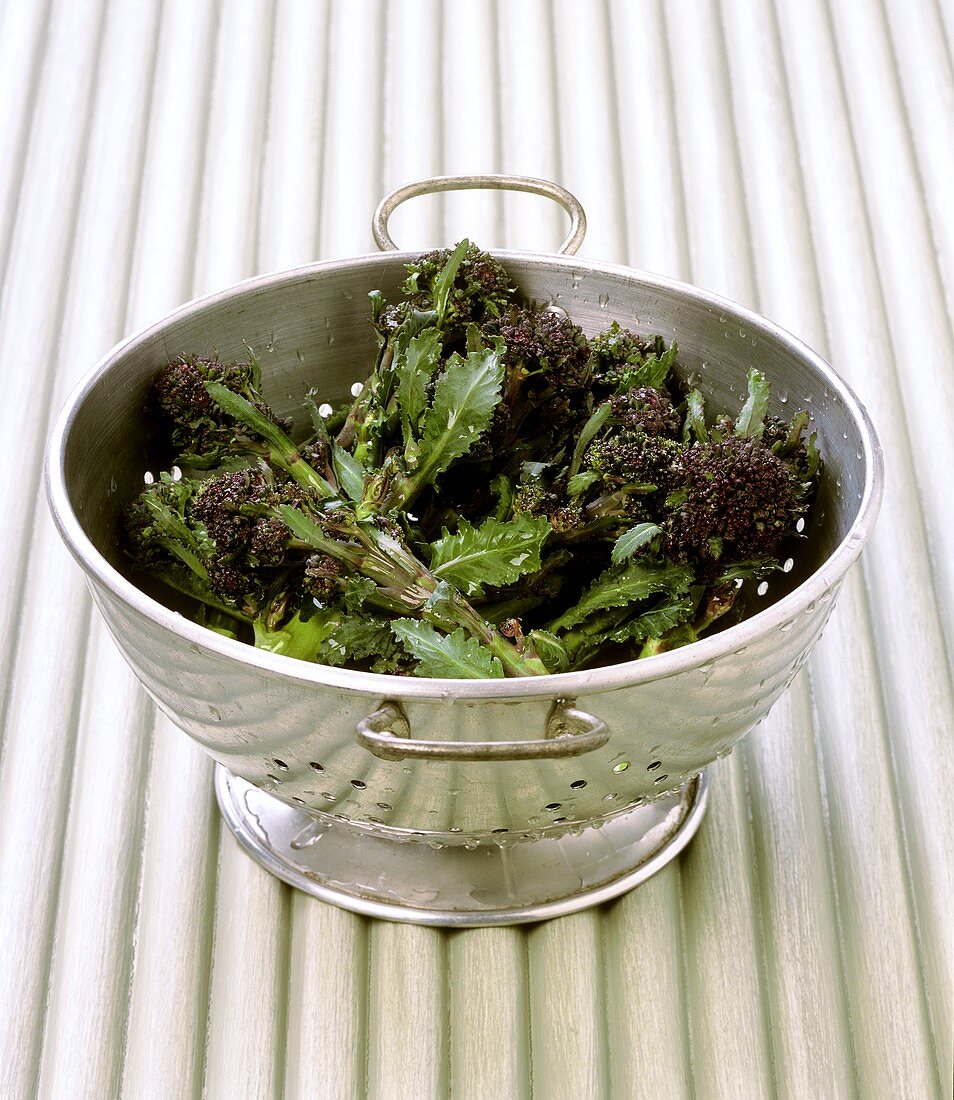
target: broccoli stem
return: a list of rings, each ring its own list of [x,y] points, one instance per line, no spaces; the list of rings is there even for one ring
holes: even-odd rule
[[[639,658],[655,655],[678,648],[696,641],[717,620],[732,609],[738,590],[733,586],[732,588],[718,587],[711,591],[701,614],[691,623],[681,623],[659,636],[647,639],[639,654]]]
[[[297,508],[280,506],[272,513],[289,526],[296,537],[314,549],[326,554],[375,582],[378,602],[384,602],[392,612],[419,618],[449,632],[459,628],[485,645],[499,658],[507,674],[514,676],[540,675],[548,672],[543,662],[533,655],[523,654],[491,624],[479,614],[460,593],[433,575],[424,564],[394,537],[340,508],[336,521],[345,538],[331,538],[316,521]]]

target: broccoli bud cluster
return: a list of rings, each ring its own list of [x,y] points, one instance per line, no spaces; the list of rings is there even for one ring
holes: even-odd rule
[[[512,302],[514,291],[507,272],[493,256],[470,243],[459,266],[449,293],[445,323],[452,335],[462,333],[470,323],[481,323],[499,316]],[[407,278],[402,288],[407,298],[404,308],[405,316],[408,307],[423,310],[434,308],[434,283],[442,273],[451,255],[449,249],[439,249],[430,252],[407,266]]]
[[[236,447],[237,423],[212,397],[208,389],[209,382],[219,384],[248,401],[266,418],[287,430],[289,422],[277,418],[263,399],[259,391],[258,367],[254,360],[247,363],[224,363],[213,357],[197,356],[181,356],[162,368],[155,378],[152,391],[156,409],[169,430],[169,441],[178,453],[187,455],[196,464],[212,464]]]
[[[704,562],[723,558],[735,560],[774,555],[782,538],[794,531],[797,520],[805,511],[804,488],[796,470],[756,438],[731,436],[719,441],[694,444],[683,450],[674,461],[673,474],[682,486],[673,496],[663,527],[669,554],[678,561],[695,557]]]
[[[520,370],[528,377],[539,376],[539,385],[554,387],[564,391],[579,391],[588,385],[590,373],[590,346],[582,330],[563,315],[551,310],[513,309],[505,315],[494,329],[505,341],[504,366],[511,371]]]

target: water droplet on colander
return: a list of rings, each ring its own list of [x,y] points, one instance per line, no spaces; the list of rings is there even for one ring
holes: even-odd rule
[[[318,409],[319,416],[326,419],[332,415],[333,411],[333,407],[327,403],[322,403]]]
[[[468,850],[474,850],[479,847],[479,839],[474,836],[465,836],[463,842],[464,847]]]
[[[199,646],[195,643],[190,643],[189,648],[189,652],[195,655],[201,654],[201,650]]]
[[[350,390],[353,397],[357,397],[360,396],[364,389],[364,385],[361,381],[357,381],[351,385]]]
[[[610,301],[610,297],[608,293],[604,292],[599,295],[598,301],[599,307],[604,309],[608,307]]]
[[[435,850],[439,850],[443,849],[444,845],[441,841],[437,840],[428,840],[428,846]]]
[[[779,628],[780,632],[788,632],[792,629],[794,624],[790,621],[782,624]]]
[[[151,471],[146,470],[143,475],[143,480],[145,484],[150,485],[155,482],[155,478]]]
[[[354,301],[354,294],[351,290],[346,288],[341,291],[342,296],[345,300],[350,301]]]
[[[217,722],[221,721],[222,717],[220,711],[215,706],[209,705],[209,712],[210,716],[213,721]]]
[[[329,334],[326,338],[326,342],[329,347],[335,344],[335,334]]]
[[[788,394],[782,394],[778,397],[781,404],[787,404],[789,400]]]
[[[118,488],[115,478],[113,477],[110,481],[109,492],[112,493],[116,492]]]

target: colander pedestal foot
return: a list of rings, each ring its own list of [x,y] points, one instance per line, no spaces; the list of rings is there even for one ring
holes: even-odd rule
[[[430,838],[388,835],[290,805],[216,765],[216,795],[226,823],[247,852],[272,874],[309,894],[343,908],[374,917],[433,926],[470,927],[526,923],[571,913],[612,899],[645,881],[686,847],[701,822],[708,801],[705,772],[652,803],[636,806],[604,819],[598,827],[583,827],[530,840],[483,839],[475,848]]]

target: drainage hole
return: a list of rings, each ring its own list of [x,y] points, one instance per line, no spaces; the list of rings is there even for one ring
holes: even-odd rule
[[[288,764],[281,759],[275,758],[273,761],[275,767],[283,771],[289,770]]]
[[[586,780],[580,779],[570,783],[569,785],[571,789],[576,790],[583,789],[586,785]]]
[[[320,773],[324,771],[323,765],[317,762],[313,761],[309,763],[309,767],[315,771]]]
[[[562,804],[557,802],[548,804],[544,808],[549,811],[554,811],[558,810],[562,808]]]
[[[350,782],[353,787],[358,790],[362,790],[366,789],[366,783],[360,780],[356,779],[352,779]]]
[[[656,770],[661,767],[661,761],[657,761],[651,762],[647,767],[647,771],[652,771]]]

